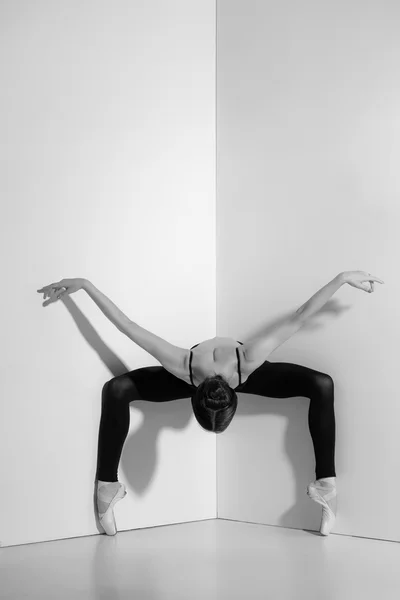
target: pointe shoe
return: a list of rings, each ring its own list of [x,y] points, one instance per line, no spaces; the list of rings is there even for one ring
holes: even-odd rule
[[[102,488],[107,487],[107,483],[100,485],[97,491],[97,504],[99,521],[106,534],[112,536],[117,533],[117,529],[113,510],[116,503],[120,500],[124,498],[127,493],[124,484],[118,482],[119,486],[114,496],[110,499],[105,499],[104,494],[101,493]]]
[[[337,490],[335,485],[323,486],[316,481],[315,481],[307,486],[307,493],[310,498],[321,505],[322,505],[322,518],[320,528],[320,533],[325,536],[329,535],[334,526],[336,518],[336,504]]]

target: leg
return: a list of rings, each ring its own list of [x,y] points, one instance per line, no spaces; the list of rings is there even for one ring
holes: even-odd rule
[[[114,378],[107,382],[103,388],[103,399],[98,441],[97,486],[97,502],[99,521],[107,535],[116,535],[117,529],[113,509],[116,503],[126,495],[125,485],[118,482],[118,467],[124,443],[129,430],[130,420],[129,404],[134,400],[147,400],[155,402],[162,402],[191,397],[193,393],[193,387],[168,372],[164,367],[152,366],[137,369]]]
[[[164,367],[151,366],[137,369],[114,378],[105,384],[103,391],[103,400],[98,442],[98,457],[96,479],[108,482],[118,482],[118,467],[124,443],[128,434],[130,423],[130,414],[129,403],[135,400],[146,400],[154,402],[162,402],[191,397],[193,393],[193,387],[168,372]]]
[[[330,376],[306,367],[290,363],[274,362],[265,361],[258,369],[251,374],[245,383],[238,387],[234,391],[276,398],[285,398],[299,396],[305,397],[310,399],[308,418],[308,423],[314,449],[316,464],[316,479],[331,477],[336,477],[335,468],[335,424],[334,401],[334,382]]]

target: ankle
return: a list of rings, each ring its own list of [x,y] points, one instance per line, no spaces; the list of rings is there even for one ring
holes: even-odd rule
[[[97,491],[100,487],[107,486],[116,486],[120,483],[117,481],[108,481],[98,480],[97,483]]]
[[[325,477],[317,480],[317,482],[324,486],[329,486],[336,485],[336,477]]]

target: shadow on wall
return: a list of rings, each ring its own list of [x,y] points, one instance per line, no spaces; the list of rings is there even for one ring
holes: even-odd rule
[[[324,326],[323,320],[318,321],[318,317],[324,317],[327,315],[336,318],[351,308],[351,305],[344,305],[334,298],[326,302],[326,304],[316,313],[311,317],[306,320],[300,331],[312,331],[320,329]],[[276,317],[271,321],[269,321],[261,330],[259,326],[254,333],[249,335],[246,339],[247,341],[256,339],[264,336],[271,332],[288,318],[295,311],[291,311],[282,314],[281,316]]]
[[[131,410],[142,410],[143,420],[137,431],[126,438],[120,463],[129,481],[129,485],[139,496],[144,494],[153,477],[157,459],[157,441],[159,432],[163,429],[170,428],[177,430],[184,429],[192,417],[192,409],[189,398],[165,402],[149,402],[141,401],[130,405]],[[80,309],[68,295],[60,300],[66,307],[83,337],[109,370],[111,374],[110,379],[131,371],[128,367],[104,341]],[[104,400],[104,386],[103,391],[99,391],[100,410]],[[96,497],[94,489],[93,501],[95,507]],[[97,469],[94,465],[94,474]],[[103,532],[101,526],[99,531]]]
[[[239,393],[244,401],[238,403],[238,408],[235,416],[243,418],[261,415],[269,415],[280,418],[286,423],[283,442],[283,449],[290,462],[295,483],[295,502],[279,516],[277,523],[281,527],[299,528],[299,523],[311,523],[310,528],[302,529],[311,535],[320,536],[319,529],[321,515],[313,503],[309,501],[306,491],[306,485],[315,479],[315,458],[313,445],[309,430],[308,419],[310,400],[301,396],[282,399]],[[301,330],[311,332],[323,328],[326,321],[326,316],[337,318],[353,306],[341,304],[337,299],[332,299],[325,304],[323,308],[305,322]],[[290,311],[268,322],[262,329],[258,328],[248,339],[254,340],[271,332],[294,311]],[[245,456],[250,452],[243,440],[243,447],[236,439],[236,446],[235,451],[240,455]],[[244,516],[244,520],[252,521],[252,508],[249,506],[249,514]],[[268,480],[268,464],[260,476]],[[254,485],[256,495],[259,483],[255,480]],[[247,460],[252,461],[251,450]],[[271,423],[272,433],[275,425]],[[274,468],[271,464],[271,471],[274,472]]]
[[[189,398],[165,402],[144,402],[132,404],[135,410],[142,410],[143,420],[137,431],[126,439],[121,459],[124,472],[129,478],[129,484],[138,495],[144,494],[153,476],[157,458],[157,441],[159,432],[165,428],[184,429],[192,417],[192,409]],[[276,414],[287,418],[288,426],[285,437],[285,449],[293,467],[294,474],[297,481],[304,481],[302,474],[305,469],[314,468],[314,457],[311,441],[308,450],[305,444],[303,452],[298,446],[299,436],[309,437],[308,427],[305,420],[308,410],[308,400],[293,405],[292,399],[270,399],[265,403],[265,398],[246,394],[245,413],[243,412],[244,404],[239,402],[237,415],[246,416],[257,414]],[[121,360],[105,343],[73,300],[67,296],[62,300],[84,338],[111,372],[113,378],[130,371]],[[318,322],[319,317],[329,315],[336,318],[352,306],[340,305],[336,299],[332,299],[317,313],[306,321],[301,330],[310,332],[320,329],[324,326],[322,321]],[[265,335],[270,332],[287,318],[291,314],[286,312],[246,338],[252,340]],[[304,513],[303,503],[299,502],[282,517],[281,525],[292,526],[298,521],[298,512]],[[299,418],[293,420],[293,406],[297,407]],[[299,500],[305,494],[299,488]],[[100,407],[104,398],[99,396]],[[96,499],[94,490],[93,501],[95,506]]]

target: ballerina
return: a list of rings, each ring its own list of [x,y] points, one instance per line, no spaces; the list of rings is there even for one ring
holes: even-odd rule
[[[103,389],[105,396],[100,420],[97,470],[97,501],[99,521],[107,535],[115,535],[117,531],[113,509],[116,503],[126,495],[126,486],[118,481],[118,467],[123,447],[129,430],[130,416],[129,403],[135,400],[162,402],[190,397],[195,417],[202,428],[215,433],[223,433],[232,420],[237,408],[238,392],[275,398],[306,397],[310,399],[308,418],[309,429],[314,448],[316,479],[306,487],[308,496],[322,506],[321,535],[329,535],[335,523],[337,502],[335,459],[334,381],[330,375],[297,364],[267,361],[267,357],[300,329],[309,318],[322,308],[335,292],[345,284],[372,294],[375,282],[383,284],[382,280],[364,271],[346,271],[340,273],[269,333],[256,339],[242,342],[230,338],[216,337],[202,342],[188,349],[171,344],[131,320],[105,295],[85,278],[65,279],[46,286],[37,291],[44,294],[45,306],[81,289],[87,292],[109,320],[124,334],[158,360],[162,366],[152,366],[136,369],[113,378],[105,384]]]

